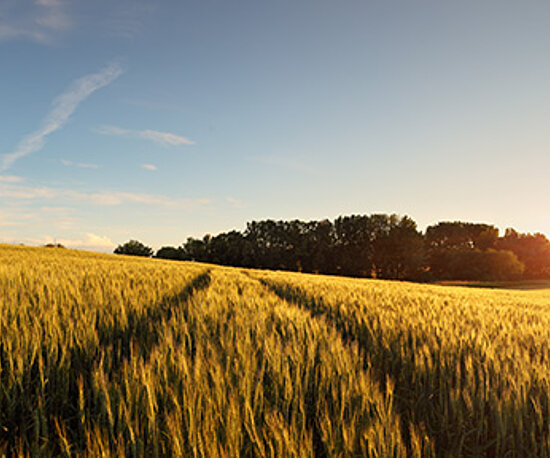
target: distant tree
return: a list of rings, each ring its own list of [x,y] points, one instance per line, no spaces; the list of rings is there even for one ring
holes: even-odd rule
[[[152,248],[146,246],[140,242],[136,240],[130,240],[124,244],[117,247],[114,251],[115,254],[131,255],[134,256],[150,257],[154,254]]]
[[[66,248],[60,243],[48,243],[44,245],[44,247],[49,248]]]
[[[449,279],[456,276],[455,268],[453,264],[459,258],[466,256],[463,253],[476,250],[484,251],[495,248],[498,237],[498,229],[491,225],[456,221],[454,222],[442,222],[427,228],[425,238],[427,261],[432,279]]]
[[[303,267],[305,272],[332,274],[336,272],[335,268],[334,249],[334,225],[327,219],[320,221],[314,221],[309,223],[310,227],[308,234],[307,242],[309,247],[309,263]]]
[[[284,255],[288,246],[284,229],[284,221],[263,220],[265,221],[255,221],[248,223],[245,231],[244,236],[248,243],[254,248],[252,261],[255,267],[261,268],[274,269],[288,268],[288,258],[285,262]]]
[[[493,279],[498,280],[518,280],[522,278],[525,270],[525,266],[512,251],[508,251],[491,249],[486,252],[489,256],[490,271]]]
[[[226,265],[245,267],[250,265],[248,261],[248,243],[242,234],[237,231],[231,231],[227,233],[222,233],[210,239],[208,245],[208,261],[214,263]]]
[[[375,275],[375,252],[378,241],[387,237],[393,227],[397,225],[400,219],[397,215],[375,214],[369,216],[365,215],[354,215],[337,218],[334,223],[333,236],[333,246],[332,253],[335,265],[335,273],[354,276],[369,277]]]
[[[442,222],[428,228],[424,235],[418,231],[416,224],[410,217],[392,214],[342,216],[332,221],[268,220],[248,222],[244,232],[232,231],[213,236],[208,234],[201,239],[189,238],[180,248],[162,247],[155,256],[160,258],[190,260],[242,267],[274,269],[353,276],[427,281],[448,279],[479,280],[506,280],[519,278],[525,268],[525,278],[540,278],[550,275],[550,242],[540,234],[519,234],[509,229],[504,237],[500,238],[498,229],[492,225],[464,222]]]
[[[372,244],[373,240],[370,221],[370,217],[363,215],[351,215],[337,218],[334,223],[334,232],[333,230],[334,244],[333,255],[337,273],[345,275],[358,276],[370,276],[372,269]]]
[[[530,279],[539,279],[550,278],[550,242],[544,235],[539,233],[531,234],[521,234],[508,227],[503,238],[502,236],[497,242],[498,249],[512,251],[525,266],[525,270],[524,277]]]
[[[373,260],[374,270],[378,278],[415,280],[421,278],[424,258],[424,240],[422,235],[417,229],[416,223],[410,217],[406,216],[400,218],[393,215],[387,219],[389,230],[385,233],[379,233],[373,242]]]
[[[449,267],[446,278],[453,280],[482,281],[502,281],[517,280],[521,278],[524,270],[524,265],[518,259],[515,254],[509,251],[502,251],[491,249],[484,251],[476,249],[472,250],[462,250],[451,253]]]
[[[498,229],[492,225],[484,224],[456,221],[454,222],[441,222],[436,225],[428,227],[426,231],[426,240],[430,248],[461,249],[471,249],[476,248],[484,250],[485,249],[493,248],[498,238]]]
[[[160,259],[179,260],[183,260],[184,254],[182,249],[170,246],[164,246],[159,249],[155,255],[155,257]]]
[[[210,262],[208,254],[208,245],[210,240],[210,236],[206,235],[202,240],[189,237],[186,242],[182,245],[183,257],[184,260],[196,261],[201,262]]]

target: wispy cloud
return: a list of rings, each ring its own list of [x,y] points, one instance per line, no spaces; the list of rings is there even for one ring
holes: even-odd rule
[[[84,233],[78,238],[60,238],[49,235],[44,235],[39,238],[23,238],[8,236],[4,236],[0,237],[0,241],[11,243],[21,243],[35,245],[45,245],[49,243],[59,243],[68,248],[73,248],[92,251],[111,252],[116,245],[109,237],[91,233]]]
[[[44,227],[48,226],[53,228],[66,230],[72,228],[74,224],[81,219],[73,215],[73,209],[65,207],[40,207],[38,208],[21,205],[16,208],[3,208],[0,217],[0,227]]]
[[[85,192],[68,189],[64,189],[40,186],[26,186],[13,183],[0,183],[0,198],[7,198],[11,200],[54,200],[58,201],[63,199],[91,204],[101,206],[115,206],[127,204],[132,204],[149,205],[163,207],[175,207],[186,208],[210,204],[210,199],[206,198],[173,198],[166,196],[143,193],[138,193],[119,191],[112,191],[108,190],[96,192]]]
[[[10,175],[0,175],[0,183],[18,183],[23,181],[23,178],[18,176]]]
[[[38,151],[42,148],[47,137],[63,127],[80,104],[96,91],[110,84],[122,74],[122,68],[117,64],[111,64],[97,73],[87,75],[73,82],[66,92],[62,94],[54,100],[52,109],[44,119],[40,128],[22,139],[13,152],[5,154],[1,157],[0,172],[8,169],[17,160],[30,154]]]
[[[75,239],[55,239],[56,242],[70,248],[74,248],[97,251],[111,251],[116,245],[109,237],[95,234],[93,233],[85,233],[81,238]],[[45,236],[45,240],[49,237],[50,241],[55,240],[51,237]]]
[[[145,130],[135,130],[125,129],[114,126],[101,126],[93,130],[100,134],[107,135],[122,136],[149,140],[167,146],[193,145],[197,143],[187,138],[177,134],[149,129]]]
[[[3,210],[0,216],[0,227],[4,228],[9,227],[16,227],[25,226],[26,222],[34,216],[30,213],[10,212]]]
[[[238,199],[231,196],[227,196],[225,199],[229,204],[236,208],[243,208],[244,206],[244,202]]]
[[[16,199],[23,200],[46,199],[53,199],[60,194],[54,189],[46,187],[32,186],[22,186],[10,184],[0,184],[0,198]]]
[[[0,41],[19,39],[23,39],[33,41],[39,43],[49,43],[53,41],[55,36],[60,32],[68,30],[73,27],[73,22],[66,10],[67,2],[59,0],[36,0],[32,6],[26,4],[20,5],[24,2],[6,2],[1,5],[0,16]]]
[[[141,167],[142,168],[149,171],[155,171],[157,170],[157,166],[153,164],[142,164]]]
[[[206,205],[210,203],[210,199],[206,198],[172,198],[165,196],[142,193],[121,192],[113,191],[104,191],[96,193],[85,193],[71,192],[66,195],[70,198],[88,201],[96,205],[113,206],[125,204],[129,203],[147,205],[167,207],[190,207]]]
[[[14,26],[7,24],[0,24],[0,41],[19,38],[28,39],[38,42],[48,42],[48,36],[42,31],[19,27]]]
[[[48,7],[57,7],[62,5],[64,3],[60,0],[35,0],[35,4]]]
[[[62,165],[69,167],[73,167],[89,169],[96,169],[100,168],[100,166],[96,164],[92,163],[74,162],[69,160],[63,159],[61,159],[60,161]]]

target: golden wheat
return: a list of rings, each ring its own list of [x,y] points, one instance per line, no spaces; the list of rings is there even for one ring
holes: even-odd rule
[[[493,291],[255,271],[196,264],[84,253],[72,250],[0,246],[0,455],[41,456],[401,456],[547,456],[550,451],[549,375],[550,293]]]

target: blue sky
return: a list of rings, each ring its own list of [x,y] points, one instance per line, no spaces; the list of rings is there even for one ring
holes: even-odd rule
[[[41,244],[55,239],[72,247],[107,251],[132,237],[152,246],[178,245],[188,237],[241,228],[252,219],[319,219],[354,213],[395,212],[412,216],[422,228],[441,220],[464,220],[494,223],[502,229],[511,226],[523,231],[550,233],[550,214],[547,210],[550,162],[550,4],[546,2],[478,1],[447,2],[403,1],[140,1],[0,0],[0,237],[2,241]]]

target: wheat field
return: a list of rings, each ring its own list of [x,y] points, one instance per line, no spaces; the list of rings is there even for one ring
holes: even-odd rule
[[[550,291],[485,290],[247,270],[192,263],[85,253],[80,251],[0,245],[0,456],[321,456],[550,456]]]

